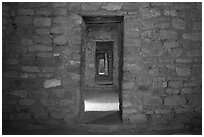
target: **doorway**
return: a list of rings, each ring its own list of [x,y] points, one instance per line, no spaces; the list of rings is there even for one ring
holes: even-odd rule
[[[83,111],[83,115],[85,123],[96,123],[100,121],[111,121],[109,117],[118,117],[118,120],[121,121],[121,107],[122,103],[121,92],[122,75],[123,53],[123,16],[84,16],[84,42],[82,50],[84,55],[82,61],[82,82],[83,102],[84,106]],[[114,124],[114,121],[110,122]]]

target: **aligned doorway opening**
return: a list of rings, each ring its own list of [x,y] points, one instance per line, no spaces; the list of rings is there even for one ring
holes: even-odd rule
[[[83,51],[82,68],[82,87],[83,99],[82,118],[82,122],[88,124],[117,124],[122,122],[122,112],[121,108],[122,104],[122,98],[121,94],[122,88],[122,79],[123,71],[122,73],[123,55],[123,16],[83,16],[84,23],[83,27],[84,37],[82,51]]]

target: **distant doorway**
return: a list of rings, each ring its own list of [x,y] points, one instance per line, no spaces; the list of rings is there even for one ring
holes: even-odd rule
[[[121,115],[121,91],[122,75],[123,53],[123,16],[83,16],[84,22],[84,45],[82,49],[83,53],[82,72],[83,77],[82,78],[82,86],[84,109],[83,107],[84,117],[89,117],[94,114],[94,119],[97,124],[98,119],[103,117],[108,118],[113,115]]]

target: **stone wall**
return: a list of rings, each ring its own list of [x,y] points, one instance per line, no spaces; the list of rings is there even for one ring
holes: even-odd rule
[[[122,112],[123,122],[129,124],[137,124],[146,123],[151,124],[158,129],[167,127],[173,129],[201,127],[202,107],[202,45],[201,37],[202,27],[202,3],[47,3],[43,3],[3,3],[3,33],[3,68],[2,72],[3,76],[2,95],[3,125],[3,129],[12,128],[17,128],[40,129],[48,127],[59,127],[65,125],[72,125],[77,120],[80,109],[80,103],[82,94],[80,89],[82,73],[81,66],[82,54],[81,49],[84,42],[84,23],[82,17],[84,15],[97,15],[124,16],[123,70],[122,91]]]

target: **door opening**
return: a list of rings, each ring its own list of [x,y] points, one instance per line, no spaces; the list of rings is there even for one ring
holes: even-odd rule
[[[123,16],[85,16],[83,17],[85,24],[85,33],[84,37],[85,41],[82,49],[84,56],[82,66],[83,77],[82,84],[83,100],[84,104],[83,113],[83,121],[87,121],[84,123],[93,123],[94,120],[97,124],[97,121],[111,121],[109,117],[118,115],[118,120],[121,121],[121,93],[122,69],[122,65],[123,56],[122,58],[123,46]],[[110,120],[105,120],[107,118]]]
[[[95,60],[95,71],[96,69],[95,80],[96,84],[107,85],[111,85],[113,84],[112,79],[113,81],[113,46],[114,42],[112,41],[108,41],[106,42],[96,42]]]

